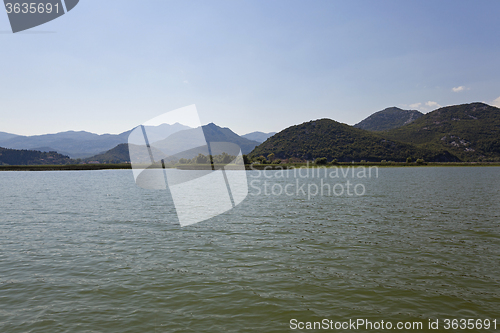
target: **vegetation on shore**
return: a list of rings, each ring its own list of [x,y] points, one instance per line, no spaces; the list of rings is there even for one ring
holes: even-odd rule
[[[245,164],[245,170],[283,170],[297,168],[312,168],[325,167],[329,168],[338,167],[342,168],[355,166],[356,167],[450,167],[500,167],[500,162],[426,162],[421,164],[414,162],[409,163],[403,162],[340,162],[333,164],[320,165],[313,163],[306,162],[307,163],[265,164]],[[0,171],[80,171],[130,169],[132,168],[130,163],[123,163],[121,164],[84,164],[52,165],[40,165],[0,166]],[[178,164],[167,166],[169,168],[176,168],[182,170],[212,170],[211,164]],[[215,164],[214,169],[221,169],[221,168],[241,170],[241,166],[219,164]],[[156,165],[155,168],[162,168],[162,165]]]
[[[123,163],[121,164],[76,164],[54,165],[4,165],[0,166],[0,171],[72,171],[95,170],[122,169],[131,169],[131,163]]]
[[[246,170],[275,170],[299,168],[320,168],[324,167],[329,168],[340,167],[338,168],[353,167],[383,167],[381,168],[390,167],[500,167],[500,162],[432,162],[419,164],[415,163],[391,162],[392,163],[372,162],[357,162],[351,163],[346,162],[334,164],[320,165],[312,163],[298,163],[274,165],[272,164],[258,164],[246,165]]]
[[[32,150],[19,150],[3,148],[0,148],[0,166],[5,165],[59,165],[70,164],[72,160],[67,156],[58,153],[53,151],[49,152],[44,152]]]

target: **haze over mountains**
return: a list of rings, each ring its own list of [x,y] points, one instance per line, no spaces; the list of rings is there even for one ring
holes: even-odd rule
[[[275,132],[266,133],[257,131],[255,132],[249,133],[241,136],[249,140],[256,141],[261,143],[265,141],[270,137],[271,137],[277,133]]]
[[[70,131],[53,134],[49,134],[33,136],[22,136],[8,133],[0,132],[0,147],[21,150],[34,150],[47,152],[54,151],[72,158],[86,158],[101,154],[121,144],[127,143],[131,130],[119,134],[106,134],[100,135],[82,131]],[[202,127],[208,141],[224,141],[233,142],[240,145],[245,154],[248,153],[260,143],[239,136],[227,128],[223,128],[219,127],[214,124],[209,124]],[[172,125],[164,124],[157,126],[146,126],[149,141],[154,142],[178,132],[182,132],[187,131],[179,141],[188,140],[190,127],[177,123]]]
[[[0,138],[0,147],[15,149],[49,151],[53,151],[70,156],[72,158],[79,158],[88,157],[110,149],[121,143],[127,142],[129,131],[117,135],[109,134],[100,135],[82,131],[68,131],[59,133],[31,136],[21,136],[15,135],[10,137],[4,133]]]
[[[18,136],[18,135],[2,132],[0,132],[0,142],[6,140],[14,138]]]
[[[165,161],[176,160],[183,158],[192,158],[199,154],[207,155],[208,151],[206,146],[199,146],[200,142],[205,140],[210,143],[221,142],[228,142],[236,144],[241,150],[243,154],[248,154],[260,143],[258,142],[249,140],[238,135],[228,128],[223,128],[211,123],[206,125],[202,126],[202,133],[198,129],[189,128],[185,130],[174,132],[169,135],[158,136],[152,139],[149,127],[146,131],[155,160],[165,157]],[[106,152],[89,158],[88,161],[109,162],[117,163],[130,161],[129,150],[127,144],[121,144]],[[147,162],[150,158],[147,154],[143,156],[134,156],[135,161]],[[140,154],[142,149],[134,149],[134,154]],[[231,155],[236,155],[240,152],[234,150]]]
[[[203,133],[207,142],[229,142],[237,144],[240,147],[243,154],[249,154],[255,147],[259,145],[259,142],[249,140],[236,134],[228,128],[223,128],[211,123],[206,125],[202,126]],[[161,141],[154,144],[156,148],[160,149],[168,155],[172,155],[181,151],[190,149],[193,145],[190,140],[197,139],[198,129],[190,129],[178,132]]]

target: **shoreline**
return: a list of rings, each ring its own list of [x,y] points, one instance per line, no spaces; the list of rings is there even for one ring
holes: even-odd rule
[[[306,164],[308,163],[280,164],[254,164],[252,169],[259,170],[275,170],[299,168],[332,168],[337,167],[341,168],[352,167],[380,167],[384,168],[391,167],[500,167],[500,162],[427,162],[423,164],[400,162],[387,163],[377,162],[357,162],[353,163],[347,162],[340,162],[335,164],[320,165],[316,165],[312,163]],[[251,165],[246,165],[246,170],[252,170]]]
[[[6,166],[4,165],[0,166],[0,172],[3,171],[77,171],[100,170],[112,170],[127,169],[131,169],[131,165],[127,163],[122,164],[90,164],[68,165],[30,165]]]
[[[374,162],[358,162],[354,163],[344,162],[334,164],[318,165],[310,163],[278,164],[263,164],[245,165],[245,170],[284,170],[298,168],[332,168],[337,167],[342,168],[354,166],[355,167],[381,167],[385,168],[390,167],[500,167],[500,162],[429,162],[422,164],[399,162],[390,163]],[[90,164],[68,165],[24,165],[12,166],[6,165],[0,166],[0,171],[77,171],[120,170],[132,169],[130,162],[120,164]],[[180,170],[209,170],[212,168],[205,165],[178,165],[173,168]],[[221,166],[216,165],[216,169],[220,169]]]

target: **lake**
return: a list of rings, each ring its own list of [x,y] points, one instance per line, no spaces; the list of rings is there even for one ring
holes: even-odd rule
[[[350,174],[336,178],[324,173],[308,177],[288,171],[247,172],[250,194],[243,202],[228,212],[200,223],[181,228],[168,191],[145,190],[136,186],[131,170],[56,172],[0,172],[0,332],[291,332],[291,319],[297,322],[367,320],[375,322],[422,322],[426,329],[429,320],[462,319],[497,319],[500,328],[500,167],[408,167],[404,168],[379,168],[377,176],[366,177]],[[312,195],[307,190],[312,183],[319,187],[331,184],[332,192]],[[338,186],[347,180],[354,184],[350,196]],[[296,189],[305,183],[306,192]],[[288,186],[289,192],[279,192]]]

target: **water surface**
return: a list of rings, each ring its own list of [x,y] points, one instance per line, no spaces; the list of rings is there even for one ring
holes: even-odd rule
[[[136,188],[131,170],[60,172],[0,172],[0,332],[289,332],[289,320],[313,321],[327,318],[340,321],[359,318],[396,321],[417,320],[427,323],[429,318],[500,318],[500,167],[473,168],[426,167],[422,168],[381,168],[378,178],[351,180],[365,185],[366,195],[346,196],[258,195],[254,185],[246,200],[230,212],[192,226],[180,228],[167,192]],[[269,179],[248,171],[249,179],[284,186],[297,182],[295,177],[277,177],[268,171]],[[300,178],[301,182],[320,184],[321,178]],[[333,184],[345,180],[323,179]]]

